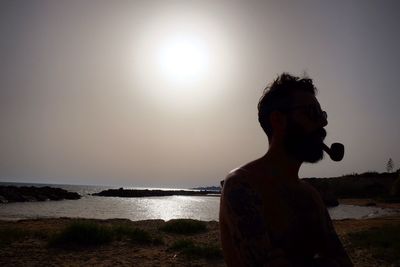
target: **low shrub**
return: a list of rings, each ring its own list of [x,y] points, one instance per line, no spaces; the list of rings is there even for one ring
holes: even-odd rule
[[[8,227],[0,229],[0,247],[2,247],[10,244],[14,242],[18,241],[22,239],[29,234],[28,233],[28,232],[23,230],[19,228],[13,227]]]
[[[105,244],[111,242],[113,238],[113,234],[110,227],[100,225],[96,223],[88,221],[77,221],[72,223],[59,233],[55,234],[49,241],[49,246],[54,247],[63,247],[86,246],[95,246]]]
[[[393,225],[389,224],[382,227],[377,228],[373,228],[359,232],[349,234],[350,241],[354,246],[362,248],[369,249],[374,256],[375,257],[388,262],[396,264],[400,264],[400,258],[399,260],[400,250],[400,225]]]
[[[53,235],[47,244],[51,247],[72,248],[86,246],[96,246],[106,244],[111,242],[114,240],[128,240],[131,244],[157,245],[164,244],[163,238],[160,236],[152,236],[149,232],[132,226],[127,224],[110,225],[110,226],[99,224],[95,222],[79,220],[72,223],[60,232]]]
[[[182,234],[187,235],[199,233],[208,231],[207,230],[207,226],[205,222],[197,220],[189,219],[175,219],[168,221],[159,229],[161,230],[170,233]]]

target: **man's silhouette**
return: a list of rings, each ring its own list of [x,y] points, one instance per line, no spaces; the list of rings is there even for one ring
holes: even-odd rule
[[[228,266],[302,266],[306,267],[319,266],[353,266],[340,241],[333,227],[329,214],[318,193],[314,188],[299,179],[298,172],[302,162],[316,163],[323,158],[323,141],[326,135],[327,115],[321,108],[315,96],[316,90],[311,79],[295,77],[283,72],[265,91],[258,104],[259,121],[269,140],[269,149],[265,155],[230,172],[224,182],[220,207],[220,225],[222,246],[225,260]]]

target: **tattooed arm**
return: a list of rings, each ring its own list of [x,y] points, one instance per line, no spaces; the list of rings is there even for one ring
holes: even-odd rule
[[[262,200],[259,194],[242,178],[237,176],[234,176],[227,179],[224,184],[221,199],[220,217],[221,233],[221,238],[225,260],[228,266],[250,266],[281,267],[290,266],[289,262],[285,259],[283,251],[273,247],[267,233],[262,208]]]

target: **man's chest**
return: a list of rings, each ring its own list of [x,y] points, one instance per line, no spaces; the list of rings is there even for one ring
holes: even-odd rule
[[[297,243],[313,247],[318,243],[322,236],[322,228],[323,220],[321,204],[315,194],[302,186],[284,186],[275,188],[274,192],[270,192],[266,194],[263,193],[264,207],[264,216],[266,220],[266,227],[273,241],[285,246],[293,243]]]

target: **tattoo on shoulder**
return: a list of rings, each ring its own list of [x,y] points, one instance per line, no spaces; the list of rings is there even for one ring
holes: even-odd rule
[[[264,219],[262,215],[262,200],[259,194],[255,191],[247,184],[243,182],[244,183],[237,183],[231,187],[228,193],[227,198],[232,214],[231,214],[237,222],[239,230],[241,234],[251,238],[252,237],[256,237],[265,232],[265,224]]]
[[[229,188],[226,192],[226,203],[228,209],[230,220],[233,226],[232,233],[232,237],[237,248],[237,252],[241,255],[240,257],[246,266],[261,266],[268,261],[269,253],[271,246],[269,238],[266,229],[265,221],[262,210],[262,197],[246,183],[236,181],[230,184]]]

